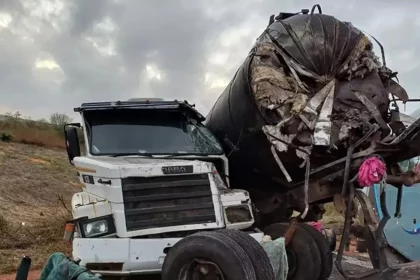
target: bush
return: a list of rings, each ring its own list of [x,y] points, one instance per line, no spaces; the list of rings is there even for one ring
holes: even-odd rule
[[[0,141],[5,142],[10,142],[14,139],[13,138],[12,134],[5,132],[1,132],[0,135]]]
[[[40,146],[45,147],[65,148],[65,143],[62,129],[60,130],[54,125],[44,120],[36,121],[32,120],[29,118],[24,118],[19,112],[13,113],[15,114],[7,113],[4,121],[0,121],[1,141],[8,142],[12,141],[15,142]]]
[[[50,123],[55,126],[59,127],[63,127],[65,124],[70,123],[72,122],[72,118],[71,118],[65,114],[57,113],[53,113],[50,117]]]
[[[20,111],[15,113],[7,113],[4,120],[0,120],[0,141],[5,142],[12,142],[10,141],[26,144],[35,145],[43,147],[61,148],[65,149],[65,141],[63,128],[66,123],[69,123],[73,120],[65,114],[57,113],[52,114],[49,122],[45,119],[36,120],[36,121],[29,118],[22,117]],[[78,129],[78,132],[82,154],[84,150],[84,137],[82,129]]]

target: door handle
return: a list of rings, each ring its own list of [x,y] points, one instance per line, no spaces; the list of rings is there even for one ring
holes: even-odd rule
[[[103,184],[111,185],[111,180],[104,180],[100,179],[99,178],[98,183]]]

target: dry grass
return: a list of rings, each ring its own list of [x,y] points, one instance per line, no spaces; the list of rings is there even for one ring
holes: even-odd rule
[[[15,117],[10,117],[4,121],[0,121],[0,133],[10,133],[13,137],[12,141],[20,143],[39,146],[44,147],[65,148],[65,144],[63,132],[61,128],[52,125],[45,122],[37,122],[23,119]]]
[[[64,137],[58,133],[58,131],[51,129],[41,130],[34,128],[17,128],[8,130],[4,130],[14,136],[12,141],[25,144],[41,146],[42,147],[46,147],[65,148]]]
[[[33,258],[33,268],[41,268],[49,255],[53,252],[60,251],[68,254],[71,249],[69,244],[62,241],[65,222],[71,216],[59,199],[60,196],[65,203],[69,204],[74,193],[80,190],[75,170],[69,165],[65,153],[62,149],[48,149],[35,146],[12,143],[0,143],[0,275],[15,270],[19,263],[22,256],[27,254]]]

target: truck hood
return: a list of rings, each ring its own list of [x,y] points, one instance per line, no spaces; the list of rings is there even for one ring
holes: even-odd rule
[[[185,166],[193,166],[193,173],[206,173],[211,172],[213,165],[212,163],[201,161],[194,158],[190,160],[173,158],[169,159],[167,158],[161,159],[155,158],[135,157],[129,156],[127,157],[79,157],[74,159],[74,163],[80,174],[89,174],[95,177],[110,178],[122,178],[134,176],[140,176],[144,177],[155,176],[162,176],[166,175],[162,172],[162,167]]]

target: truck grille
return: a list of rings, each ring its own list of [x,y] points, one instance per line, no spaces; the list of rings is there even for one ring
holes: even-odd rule
[[[207,174],[199,174],[195,175],[170,176],[158,177],[130,177],[122,179],[122,187],[127,231],[132,231],[158,227],[162,227],[215,222],[216,220],[209,179]]]

